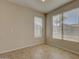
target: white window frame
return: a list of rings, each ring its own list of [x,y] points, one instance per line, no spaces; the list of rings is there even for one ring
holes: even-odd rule
[[[43,36],[43,18],[39,16],[34,16],[34,37],[37,38],[42,38]],[[38,26],[39,26],[39,27],[38,28]],[[36,28],[37,28],[37,29],[36,30]]]

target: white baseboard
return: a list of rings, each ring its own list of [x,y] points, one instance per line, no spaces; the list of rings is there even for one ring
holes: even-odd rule
[[[7,50],[0,52],[0,54],[2,54],[14,51],[21,49],[26,48],[33,46],[39,45],[45,43],[43,42],[39,41],[41,42],[34,43],[29,45],[29,44],[26,46],[20,47],[13,49]]]

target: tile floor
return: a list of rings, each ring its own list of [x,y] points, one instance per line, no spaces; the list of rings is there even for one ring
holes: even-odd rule
[[[6,53],[2,55],[0,55],[0,59],[79,59],[79,55],[76,55],[71,53],[58,48],[53,47],[46,45],[42,44],[44,45],[40,45],[32,47],[26,48],[19,50],[7,53]]]

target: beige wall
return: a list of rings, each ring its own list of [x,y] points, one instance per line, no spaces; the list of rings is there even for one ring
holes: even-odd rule
[[[33,31],[34,33],[34,28],[33,24],[34,20],[33,22],[34,19],[34,16],[40,16],[44,18],[44,15],[43,14],[32,10],[28,8],[22,7],[18,5],[11,3],[6,0],[0,0],[0,53],[6,52],[17,49],[26,47],[38,44],[44,43],[44,37],[42,38],[36,39],[35,40],[34,35]]]
[[[75,42],[68,41],[55,39],[56,40],[52,39],[52,35],[51,37],[52,33],[52,28],[51,24],[52,26],[51,21],[52,16],[63,11],[66,11],[71,9],[76,8],[78,7],[79,9],[79,0],[75,2],[64,6],[54,11],[50,12],[47,16],[47,35],[46,33],[47,37],[47,42],[50,46],[51,45],[61,48],[68,50],[75,53],[79,54],[79,43]]]

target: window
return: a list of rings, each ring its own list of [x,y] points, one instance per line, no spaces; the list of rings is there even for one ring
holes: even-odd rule
[[[54,39],[62,39],[62,14],[60,14],[53,16],[53,20],[52,18],[53,22],[53,34],[52,35]]]
[[[64,12],[63,19],[64,17],[63,26],[63,32],[64,30],[63,34],[64,32],[63,39],[65,40],[77,42],[79,42],[79,8],[77,8],[66,12]]]
[[[43,26],[42,22],[43,24],[42,17],[35,16],[34,19],[34,34],[35,38],[39,38],[42,37],[42,32]]]
[[[70,10],[66,12],[53,16],[53,23],[52,21],[53,25],[53,38],[56,39],[61,39],[69,41],[78,42],[79,42],[79,8],[75,8],[75,9]]]

